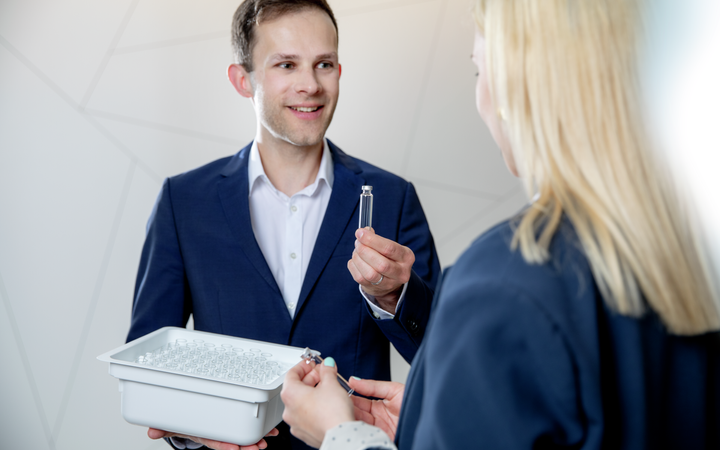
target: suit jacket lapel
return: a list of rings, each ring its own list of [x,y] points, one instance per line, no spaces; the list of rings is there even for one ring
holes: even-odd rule
[[[261,276],[282,299],[281,293],[254,236],[249,209],[248,163],[252,142],[235,155],[221,173],[223,177],[218,183],[218,192],[223,209],[233,234],[237,237],[240,247]]]
[[[328,140],[333,159],[334,171],[334,179],[331,196],[323,219],[303,283],[299,297],[295,318],[313,288],[328,262],[354,214],[359,202],[359,197],[364,180],[359,174],[363,171],[353,160]]]

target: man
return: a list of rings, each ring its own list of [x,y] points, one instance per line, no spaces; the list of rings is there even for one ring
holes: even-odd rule
[[[195,329],[319,350],[337,361],[340,374],[389,380],[389,340],[408,361],[412,359],[422,339],[440,269],[431,234],[413,186],[402,179],[347,155],[324,137],[338,99],[341,69],[337,55],[337,25],[326,0],[247,0],[237,9],[233,22],[233,40],[237,63],[229,66],[228,77],[239,94],[252,100],[258,120],[255,140],[237,154],[166,180],[150,219],[138,273],[129,341],[164,326],[185,326],[192,313]],[[372,185],[376,196],[374,229],[357,230],[359,194],[363,185]],[[280,436],[268,440],[269,448],[307,449],[302,442],[290,437],[286,426],[280,425]],[[194,442],[173,438],[176,447],[196,448]],[[158,430],[149,430],[152,438],[173,436]]]

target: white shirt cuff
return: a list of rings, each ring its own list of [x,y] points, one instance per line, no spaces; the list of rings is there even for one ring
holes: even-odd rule
[[[177,437],[169,437],[173,445],[178,449],[185,449],[194,450],[203,447],[203,444],[198,443],[193,441],[189,439]]]
[[[392,450],[397,450],[392,441],[385,432],[379,428],[367,424],[361,421],[354,421],[341,424],[327,431],[322,444],[319,450],[358,450],[370,448],[374,448]]]
[[[361,294],[365,299],[369,306],[373,312],[373,316],[377,319],[382,320],[393,319],[399,310],[405,297],[405,294],[409,283],[405,283],[403,286],[403,289],[399,297],[395,310],[394,314],[389,313],[380,307],[377,303],[375,296],[368,294],[364,292],[361,285],[358,285]]]

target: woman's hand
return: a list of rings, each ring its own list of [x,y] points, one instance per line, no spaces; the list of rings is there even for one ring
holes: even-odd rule
[[[248,446],[240,446],[233,444],[202,438],[190,436],[174,433],[152,428],[148,428],[148,436],[152,439],[158,439],[168,437],[179,437],[189,439],[193,441],[215,450],[258,450],[265,449],[267,446],[265,439],[261,439],[258,443]],[[265,436],[277,436],[280,432],[275,428]]]
[[[380,400],[372,400],[356,396],[351,397],[354,404],[354,411],[356,420],[361,420],[371,425],[381,428],[394,441],[405,387],[403,383],[369,380],[360,380],[352,377],[349,382],[355,392],[364,396],[377,398]]]
[[[324,364],[315,367],[302,361],[287,372],[281,394],[285,409],[283,415],[283,419],[290,427],[291,434],[313,447],[320,447],[327,431],[342,423],[355,420],[353,410],[353,404],[347,393],[340,385],[337,380],[337,372],[333,358],[329,357],[324,360]]]

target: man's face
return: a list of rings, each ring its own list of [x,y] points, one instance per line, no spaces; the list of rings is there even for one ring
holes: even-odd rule
[[[252,54],[255,69],[250,76],[253,88],[253,99],[260,127],[261,139],[285,141],[297,146],[317,145],[321,142],[330,123],[338,100],[340,69],[337,52],[337,37],[334,25],[326,12],[314,9],[308,9],[285,15],[257,26]]]

